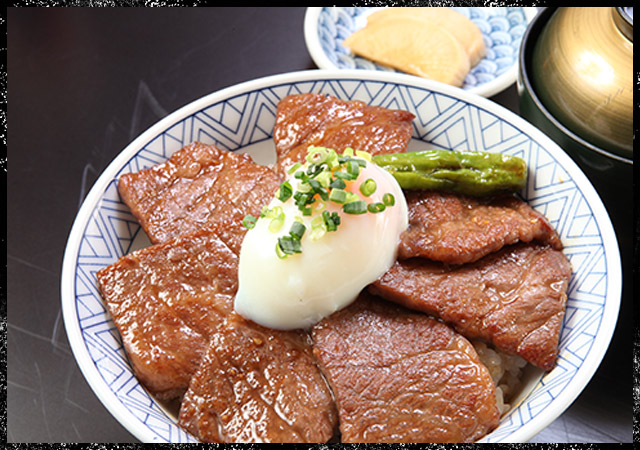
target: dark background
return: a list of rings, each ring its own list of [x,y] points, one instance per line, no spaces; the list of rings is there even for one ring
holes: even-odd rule
[[[304,8],[199,8],[195,9],[43,8],[7,8],[8,159],[1,163],[7,174],[7,442],[137,442],[108,412],[86,383],[73,358],[62,322],[60,298],[60,273],[66,239],[83,198],[106,166],[129,142],[161,118],[189,102],[224,87],[271,74],[316,68],[306,49],[303,36]],[[622,307],[616,332],[603,363],[585,390],[565,413],[534,438],[532,442],[632,442],[632,320],[633,195],[629,192],[601,193],[617,230],[622,254],[625,279]],[[517,90],[514,85],[491,99],[518,113]]]

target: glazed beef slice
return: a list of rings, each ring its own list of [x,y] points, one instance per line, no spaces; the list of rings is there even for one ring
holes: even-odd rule
[[[237,289],[237,270],[238,256],[216,235],[206,231],[140,250],[123,257],[117,262],[99,271],[97,277],[105,303],[122,337],[123,344],[137,377],[145,387],[161,398],[172,398],[183,394],[207,347],[209,337],[233,309],[233,297]]]
[[[405,152],[412,134],[412,121],[415,116],[407,111],[393,110],[378,106],[371,106],[359,101],[347,101],[324,95],[308,93],[289,96],[280,101],[277,107],[276,123],[274,129],[274,140],[276,145],[277,163],[276,170],[283,178],[286,174],[286,168],[297,162],[304,162],[308,146],[321,146],[332,148],[341,153],[347,147],[371,153],[372,155]]]
[[[248,155],[231,152],[198,142],[194,142],[177,152],[166,162],[138,172],[122,175],[119,180],[118,187],[121,198],[129,207],[153,243],[163,243],[180,236],[207,229],[227,235],[229,244],[237,253],[246,230],[241,223],[246,214],[258,215],[263,205],[268,203],[279,185],[276,175],[270,168],[254,163]]]
[[[324,319],[312,329],[315,353],[334,393],[337,404],[342,442],[469,442],[477,440],[497,426],[499,419],[495,386],[487,369],[479,360],[475,351],[469,342],[446,325],[423,314],[393,305],[363,292],[356,302]]]
[[[422,257],[451,264],[461,264],[475,261],[505,246],[521,242],[537,242],[550,245],[557,250],[562,250],[562,244],[557,233],[544,217],[515,195],[504,195],[487,198],[481,198],[431,191],[407,191],[406,195],[409,211],[409,228],[402,234],[398,252],[399,258],[404,259],[415,257]]]
[[[490,342],[507,353],[519,355],[529,362],[548,371],[554,367],[558,349],[559,336],[565,311],[567,285],[571,275],[570,263],[562,252],[549,247],[535,244],[518,244],[489,255],[474,263],[460,266],[452,266],[419,258],[398,261],[378,280],[369,287],[370,292],[410,308],[426,312],[452,325],[459,332],[469,339],[479,338]]]
[[[298,330],[282,331],[264,328],[235,315],[212,337],[206,354],[182,402],[179,418],[179,424],[203,442],[327,442],[333,435],[338,421],[332,395],[315,361],[307,332]]]

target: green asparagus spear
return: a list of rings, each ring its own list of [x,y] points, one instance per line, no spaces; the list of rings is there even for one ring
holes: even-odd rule
[[[372,156],[373,162],[389,171],[396,179],[403,189],[435,189],[476,196],[485,196],[503,192],[516,192],[523,188],[526,182],[527,168],[525,161],[518,157],[496,153],[469,151],[429,150],[423,151]]]

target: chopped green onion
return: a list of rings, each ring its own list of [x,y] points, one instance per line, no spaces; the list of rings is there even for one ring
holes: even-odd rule
[[[345,203],[349,203],[354,202],[360,200],[360,197],[356,194],[352,192],[346,192],[347,196],[345,202]]]
[[[376,191],[377,187],[376,181],[370,178],[363,182],[360,186],[360,192],[364,195],[368,197],[374,193]]]
[[[331,218],[333,222],[334,222],[336,226],[340,225],[341,221],[341,219],[338,213],[336,212],[332,212],[331,214]]]
[[[325,162],[329,157],[329,152],[326,148],[322,147],[308,147],[308,153],[305,160],[311,164],[321,164]]]
[[[385,193],[382,199],[385,206],[394,206],[395,204],[395,197],[390,193]]]
[[[342,179],[338,178],[336,178],[330,183],[329,187],[333,189],[344,189],[346,188],[346,184]]]
[[[327,231],[335,231],[337,228],[331,217],[331,215],[328,211],[324,211],[322,214],[323,222]]]
[[[312,187],[310,186],[308,182],[300,182],[297,188],[297,192],[295,193],[308,193],[312,191]]]
[[[344,204],[346,200],[347,196],[347,192],[342,189],[335,188],[333,189],[332,189],[329,195],[329,200],[335,202],[335,203]]]
[[[313,241],[317,241],[325,235],[327,230],[326,229],[324,225],[323,224],[312,228],[309,235],[309,239]]]
[[[300,240],[294,237],[290,236],[283,236],[278,239],[278,245],[284,254],[289,255],[296,253],[301,253],[301,245]]]
[[[322,165],[311,164],[308,168],[306,172],[306,174],[309,178],[313,178],[323,171],[323,169]]]
[[[312,212],[319,213],[320,213],[325,210],[326,206],[326,203],[323,201],[318,201],[314,203],[315,205],[315,207],[311,208],[312,210]]]
[[[327,205],[324,201],[325,200],[319,200],[314,203],[314,205],[316,205],[311,207],[312,212],[316,213],[320,213],[326,209]]]
[[[287,170],[287,173],[290,175],[294,174],[302,165],[300,162],[297,162],[291,167]]]
[[[365,168],[367,163],[365,159],[355,158],[351,156],[343,156],[338,158],[338,161],[342,164],[346,164],[350,162],[353,164],[357,164],[360,168]]]
[[[276,242],[275,248],[276,252],[276,256],[277,255],[279,259],[284,259],[288,256],[282,249],[279,242]]]
[[[338,226],[342,222],[337,212],[330,213],[327,211],[323,211],[322,216],[324,223],[324,227],[325,225],[327,231],[336,231]]]
[[[316,216],[311,222],[311,230],[309,235],[309,239],[315,241],[323,237],[327,230],[325,225],[323,216]]]
[[[288,234],[279,238],[276,247],[277,256],[284,259],[293,254],[302,252],[301,241],[309,226],[309,239],[318,240],[328,232],[336,231],[341,222],[341,213],[327,211],[327,200],[342,205],[342,211],[347,214],[379,213],[396,203],[394,196],[388,193],[383,196],[382,201],[368,204],[361,196],[369,197],[377,191],[377,184],[371,177],[360,184],[359,193],[347,191],[347,180],[352,181],[358,179],[362,170],[372,159],[371,154],[348,147],[340,154],[330,148],[310,146],[307,151],[306,162],[293,164],[287,171],[289,175],[298,180],[295,190],[288,179],[280,185],[275,197],[284,203],[292,198],[301,215],[295,217]],[[271,208],[264,206],[259,217],[270,219],[268,229],[273,232],[279,232],[285,223],[285,216],[282,206]],[[258,219],[248,214],[241,223],[248,229],[254,228]],[[311,217],[310,225],[304,225],[303,216]]]
[[[248,229],[253,229],[255,226],[258,219],[255,217],[251,215],[247,215],[243,218],[242,223],[242,225]]]
[[[335,171],[333,175],[334,175],[334,177],[345,180],[354,180],[358,177],[350,173],[341,171]]]
[[[352,179],[356,179],[358,177],[360,170],[360,166],[361,165],[356,162],[358,160],[349,160],[347,163],[347,172],[353,176],[354,178]]]
[[[367,205],[365,201],[359,200],[354,202],[346,203],[343,207],[343,211],[348,214],[363,214],[367,212]]]
[[[315,200],[313,197],[313,193],[310,193],[296,192],[293,197],[295,202],[296,206],[301,210],[309,204],[313,203]]]
[[[275,208],[269,209],[266,205],[264,208],[263,206],[261,213],[261,217],[272,219],[277,218],[279,217],[284,218],[284,213],[282,207],[278,206],[274,207]]]
[[[274,220],[273,218],[269,224],[268,229],[268,230],[273,233],[277,233],[282,227],[284,223],[284,221],[279,219],[274,218]]]
[[[286,181],[281,184],[277,194],[277,197],[280,201],[285,202],[293,195],[293,190],[291,184],[288,182],[290,181]]]
[[[321,216],[317,216],[311,221],[311,225],[313,229],[314,228],[323,225],[324,221],[323,217]]]
[[[316,178],[317,182],[319,182],[322,187],[325,188],[329,188],[331,183],[331,173],[328,171],[323,171],[323,172],[319,174]]]
[[[386,208],[385,204],[380,202],[375,202],[377,203],[372,203],[367,206],[367,210],[371,213],[378,213],[383,212]]]
[[[333,151],[325,162],[329,168],[330,169],[334,169],[338,167],[339,163],[337,154]]]
[[[322,186],[318,181],[314,179],[310,179],[308,182],[308,183],[312,190],[317,192],[318,190],[322,188]]]
[[[273,217],[270,223],[269,224],[268,228],[270,232],[275,233],[279,231],[282,227],[284,223],[285,216],[284,212],[280,212],[277,216]]]
[[[308,183],[311,187],[313,192],[317,193],[322,199],[326,201],[328,198],[328,192],[317,180],[313,179],[308,181]]]
[[[289,233],[291,236],[300,240],[304,234],[306,230],[306,228],[304,224],[300,222],[296,221],[294,221],[292,225]]]
[[[368,162],[372,162],[372,157],[370,153],[363,151],[356,150],[355,153],[356,156],[363,159]]]

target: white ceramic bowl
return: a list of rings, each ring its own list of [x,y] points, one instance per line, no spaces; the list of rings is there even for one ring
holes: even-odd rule
[[[442,148],[453,149],[473,149],[506,153],[523,157],[529,166],[528,182],[521,194],[536,209],[544,213],[558,230],[573,268],[557,367],[548,373],[530,372],[526,388],[516,406],[501,422],[500,426],[482,440],[488,442],[524,442],[539,432],[568,407],[592,377],[608,346],[617,320],[621,291],[621,273],[619,251],[613,229],[603,204],[590,183],[573,161],[553,142],[531,125],[505,109],[483,98],[458,89],[403,74],[368,71],[320,71],[316,70],[273,76],[244,83],[215,92],[191,103],[161,120],[127,146],[98,179],[83,203],[70,234],[64,258],[61,285],[63,316],[70,344],[79,366],[90,385],[108,410],[137,438],[146,442],[185,442],[194,439],[176,426],[176,418],[151,397],[134,377],[116,328],[104,305],[97,287],[95,273],[132,250],[149,245],[148,239],[117,193],[116,182],[120,175],[165,161],[172,153],[194,140],[213,143],[230,150],[247,151],[261,164],[275,161],[272,137],[277,102],[289,94],[310,92],[325,93],[344,99],[356,99],[394,109],[406,109],[416,115],[410,149]]]
[[[535,17],[538,8],[532,7],[453,7],[459,12],[474,22],[482,32],[487,52],[486,56],[469,72],[461,89],[486,97],[490,97],[505,89],[515,82],[517,75],[518,56],[521,40],[529,22]],[[383,9],[379,7],[314,7],[307,9],[304,25],[304,32],[307,48],[313,60],[320,69],[358,69],[396,72],[395,70],[354,55],[341,44],[352,33],[365,26],[367,16],[376,10]]]

